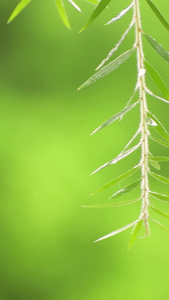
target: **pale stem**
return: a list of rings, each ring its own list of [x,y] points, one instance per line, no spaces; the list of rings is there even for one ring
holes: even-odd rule
[[[139,0],[133,0],[134,2],[134,9],[135,25],[136,43],[135,45],[137,49],[137,65],[138,77],[138,81],[140,100],[140,106],[141,128],[141,141],[142,153],[141,162],[142,180],[141,184],[142,194],[141,196],[142,200],[142,208],[140,218],[144,220],[145,230],[146,230],[145,234],[147,235],[150,234],[148,219],[149,217],[148,209],[149,205],[149,194],[148,171],[148,155],[149,151],[148,146],[148,135],[147,112],[146,89],[145,80],[144,57],[142,42],[142,30],[140,17],[139,4]]]

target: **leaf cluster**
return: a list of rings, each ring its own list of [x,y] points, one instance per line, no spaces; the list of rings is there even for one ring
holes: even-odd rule
[[[111,73],[119,67],[136,52],[136,46],[135,42],[132,47],[108,63],[112,56],[119,47],[131,29],[136,23],[134,15],[129,25],[113,49],[111,49],[106,58],[98,65],[95,73],[80,86],[78,90],[79,90],[92,84]],[[154,66],[144,58],[144,66],[138,75],[138,79],[146,74],[148,74],[157,86],[162,97],[155,94],[146,87],[145,93],[152,96],[152,97],[169,104],[169,90],[163,79]],[[149,128],[149,137],[153,142],[165,147],[169,148],[169,134],[163,125],[154,114],[147,109],[146,113],[147,119],[146,121]],[[127,113],[135,108],[142,100],[138,97],[136,101],[133,101],[135,95],[138,90],[138,83],[137,81],[134,91],[127,104],[121,111],[115,114],[92,132],[94,134],[118,120],[121,120]],[[92,174],[93,174],[108,166],[114,165],[141,147],[142,143],[142,136],[138,144],[137,142],[133,147],[128,148],[135,139],[141,132],[141,125],[139,127],[134,135],[124,148],[119,155],[95,170]],[[97,241],[113,236],[127,229],[132,227],[132,230],[129,242],[129,250],[132,247],[141,230],[145,220],[142,213],[139,218],[133,222],[100,238]],[[148,176],[164,184],[169,185],[169,179],[150,170],[150,166],[160,171],[160,163],[169,161],[169,157],[161,156],[153,156],[149,151],[147,158],[149,166],[149,169],[147,170]],[[95,195],[117,184],[122,184],[127,178],[131,177],[137,172],[141,172],[142,160],[137,165],[126,171],[116,178],[113,179],[98,190],[92,194]],[[91,15],[86,23],[79,32],[84,31],[102,12],[107,7],[111,0],[89,0],[87,1],[95,5],[95,7]],[[161,44],[148,34],[142,31],[141,34],[141,38],[145,38],[149,44],[156,52],[159,55],[169,64],[169,52],[165,50]],[[108,198],[113,200],[131,192],[134,189],[140,187],[141,190],[142,176],[139,179],[135,180],[129,185],[125,185]],[[59,14],[65,26],[69,29],[71,28],[64,4],[62,0],[54,0]],[[165,29],[169,31],[169,24],[158,9],[151,0],[145,0],[153,13],[154,13]],[[142,200],[140,196],[138,199],[130,199],[126,201],[115,202],[106,204],[89,205],[84,207],[92,208],[107,207],[112,207],[131,204]],[[9,18],[8,23],[14,20],[17,15],[32,1],[30,0],[21,0],[14,10]],[[123,17],[129,11],[134,7],[136,1],[133,0],[130,4],[105,24],[108,25],[115,22]],[[149,191],[150,198],[154,198],[161,201],[169,202],[169,196],[152,191]],[[155,207],[150,203],[149,208],[154,212],[165,218],[169,219],[169,215]],[[149,219],[168,233],[169,233],[161,223],[153,219]],[[70,4],[74,6],[79,11],[81,10],[73,0],[68,0]]]
[[[118,48],[134,24],[135,20],[132,19],[131,23],[114,48],[109,52],[108,56],[104,59],[96,70],[98,71],[79,87],[79,90],[96,82],[96,81],[112,72],[128,59],[136,50],[135,45],[129,50],[128,50],[112,61],[103,67],[103,66],[111,57]],[[169,91],[161,76],[158,73],[154,67],[149,62],[144,59],[144,68],[138,76],[143,76],[147,72],[150,76],[164,97],[155,95],[154,93],[147,88],[145,93],[169,104]],[[165,147],[169,148],[169,134],[163,125],[154,114],[147,110],[147,123],[150,129],[152,128],[162,138],[160,139],[149,132],[149,139]],[[129,250],[132,247],[142,227],[144,218],[141,215],[137,220],[127,225],[120,229],[114,231],[96,241],[99,241],[119,233],[131,227],[133,227],[130,238],[129,245]],[[91,133],[94,134],[117,120],[122,118],[126,113],[134,108],[140,101],[140,99],[129,105],[133,98],[137,89],[137,85],[126,107],[106,121]],[[136,133],[123,150],[117,157],[106,163],[94,171],[93,174],[108,166],[116,163],[133,152],[141,146],[141,141],[133,147],[129,149],[127,148],[130,144],[140,132],[140,127]],[[114,185],[123,181],[141,169],[141,161],[139,164],[116,178],[115,178],[93,193],[95,195]],[[142,36],[146,39],[152,48],[169,64],[169,53],[152,37],[144,32],[142,32]],[[108,198],[113,200],[131,191],[135,188],[141,185],[141,178],[122,188]],[[150,152],[148,159],[149,165],[159,170],[160,168],[160,163],[169,161],[169,157],[159,156],[154,157]],[[104,207],[112,207],[131,204],[142,199],[138,199],[131,199],[127,201],[114,202],[106,204],[89,205],[85,207],[95,208]],[[169,29],[169,25],[152,1],[146,0],[147,3],[160,21],[168,31]],[[90,24],[103,9],[103,4],[101,7],[101,1],[82,30],[86,29]],[[148,175],[154,179],[159,181],[164,184],[169,184],[169,179],[162,176],[149,170]],[[149,196],[165,202],[169,202],[169,196],[157,193],[153,191],[149,191]],[[118,20],[133,7],[133,2],[109,22],[106,24],[109,24]],[[151,210],[163,217],[168,219],[169,215],[150,205]],[[163,225],[156,220],[150,219],[167,232]]]

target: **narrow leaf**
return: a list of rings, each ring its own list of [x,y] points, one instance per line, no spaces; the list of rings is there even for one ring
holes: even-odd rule
[[[139,169],[140,169],[140,166],[135,166],[135,167],[128,171],[124,173],[118,177],[114,179],[108,183],[92,194],[93,195],[97,194],[105,190],[126,179],[133,174]]]
[[[138,143],[138,144],[127,150],[122,152],[122,153],[115,158],[110,161],[110,165],[115,164],[115,163],[129,155],[139,148],[141,144],[141,142]]]
[[[139,220],[137,220],[123,227],[108,234],[96,240],[95,242],[97,242],[110,237],[115,235],[121,232],[126,230],[136,224]]]
[[[146,1],[152,10],[160,21],[169,32],[169,25],[167,21],[165,20],[163,16],[157,8],[153,3],[151,0],[146,0]]]
[[[110,24],[118,20],[123,16],[133,7],[134,3],[132,2],[129,6],[121,11],[117,16],[113,18],[108,22],[104,25],[106,25]]]
[[[149,152],[149,158],[148,163],[154,167],[155,169],[160,170],[160,168],[161,168],[159,163],[157,162],[159,161],[153,160],[154,156]]]
[[[166,142],[162,140],[152,136],[150,136],[151,140],[153,140],[153,141],[158,143],[163,146],[169,148],[169,143]]]
[[[154,115],[149,112],[147,114],[148,118],[149,117],[154,120],[154,122],[158,125],[153,127],[168,143],[169,141],[169,135],[167,131],[161,123]]]
[[[97,128],[90,134],[92,135],[94,134],[105,127],[109,125],[115,121],[119,119],[124,116],[127,112],[134,108],[139,102],[138,100],[137,102],[136,102],[131,105],[127,106],[119,112],[113,116]]]
[[[79,90],[90,85],[94,83],[98,80],[107,75],[113,71],[117,68],[130,57],[134,50],[134,48],[132,48],[121,55],[117,58],[101,69],[97,72],[84,83],[77,89]]]
[[[57,8],[59,14],[65,26],[69,29],[71,29],[71,28],[67,15],[64,5],[62,0],[55,0],[55,1]]]
[[[163,217],[167,219],[169,219],[169,214],[166,213],[154,207],[149,205],[150,208],[155,212]]]
[[[7,22],[8,24],[12,21],[13,21],[14,18],[28,5],[32,0],[23,0],[19,2],[19,3],[15,8],[9,18]]]
[[[145,88],[146,92],[153,97],[162,101],[168,104],[169,104],[169,100],[163,98],[155,94],[147,88]]]
[[[166,98],[167,99],[169,100],[169,92],[165,84],[160,76],[156,70],[146,61],[144,63],[147,70],[153,80],[159,89],[163,94]]]
[[[111,196],[109,199],[113,199],[121,196],[124,195],[129,192],[136,188],[140,183],[141,181],[141,179],[138,180],[134,182],[128,186],[120,190]]]
[[[72,0],[68,0],[73,7],[80,12],[81,12],[81,10],[77,4]]]
[[[85,30],[100,14],[106,7],[109,3],[112,0],[101,0],[96,7],[93,12],[87,23],[86,23],[80,31],[81,32]]]
[[[169,178],[164,177],[158,174],[151,172],[149,172],[150,175],[157,180],[161,182],[169,185]]]
[[[129,141],[125,146],[122,152],[124,153],[125,150],[126,152],[126,150],[131,144],[135,139],[141,131],[140,125],[139,127],[135,133]],[[141,142],[138,143],[141,144]]]
[[[139,233],[142,226],[143,221],[142,219],[137,222],[139,223],[136,223],[131,233],[130,239],[129,242],[128,249],[129,251],[132,247]]]
[[[148,161],[150,165],[154,167],[155,169],[160,170],[161,169],[160,164],[156,161],[148,160],[150,161]]]
[[[141,143],[138,143],[137,145],[129,149],[128,150],[121,153],[116,157],[110,161],[106,163],[94,171],[91,175],[94,174],[104,168],[110,165],[115,164],[119,161],[121,160],[132,153],[140,147]]]
[[[155,198],[156,198],[163,201],[169,202],[169,196],[163,195],[164,194],[159,194],[155,192],[149,192],[149,194]]]
[[[163,162],[169,161],[169,157],[161,156],[159,156],[153,157],[152,156],[148,159],[152,161]]]
[[[117,43],[114,48],[110,50],[106,58],[102,60],[98,67],[95,69],[97,70],[101,68],[111,57],[114,53],[119,47],[125,38],[126,37],[133,26],[135,22],[134,18],[133,18],[130,24],[129,25],[129,26],[122,35],[120,39]]]
[[[131,200],[127,201],[114,203],[104,204],[88,205],[83,206],[81,207],[88,208],[100,208],[113,207],[126,205],[134,203],[138,201],[139,200],[141,199],[134,199],[136,200]]]
[[[91,4],[96,5],[98,4],[98,1],[96,0],[85,0]]]
[[[159,222],[153,219],[151,219],[151,221],[158,225],[158,226],[168,234],[169,234],[169,231]]]
[[[169,62],[169,54],[157,41],[150,36],[144,33],[144,34],[146,38],[150,44],[162,58],[168,62]]]

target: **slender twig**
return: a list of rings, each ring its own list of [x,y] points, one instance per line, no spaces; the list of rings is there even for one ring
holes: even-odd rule
[[[142,180],[141,184],[142,194],[141,196],[142,200],[142,208],[140,218],[142,218],[144,221],[145,228],[146,232],[145,233],[146,235],[150,234],[149,225],[148,221],[149,215],[148,209],[149,205],[149,194],[148,171],[148,156],[149,152],[148,145],[148,135],[147,112],[147,106],[146,95],[145,88],[146,90],[145,80],[144,57],[143,49],[142,44],[142,30],[140,16],[139,4],[139,0],[134,0],[134,7],[135,25],[136,43],[135,45],[137,49],[137,62],[138,80],[140,100],[140,106],[141,128],[141,139],[142,155],[141,160]]]

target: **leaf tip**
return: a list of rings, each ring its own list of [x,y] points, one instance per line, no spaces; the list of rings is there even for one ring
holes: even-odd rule
[[[93,241],[93,243],[97,243],[100,239],[96,239],[98,240]]]
[[[82,33],[86,28],[86,26],[82,27],[79,31],[79,33]]]
[[[7,24],[9,24],[13,21],[14,17],[13,19],[12,14],[7,21]]]
[[[96,172],[96,170],[91,173],[90,172],[90,176],[95,174]]]
[[[100,126],[94,130],[90,135],[94,135],[95,133],[101,129],[101,126]]]
[[[71,30],[71,26],[69,22],[68,23],[64,23],[64,24],[68,30]]]
[[[80,29],[79,33],[83,32],[90,24],[91,22],[90,18],[87,23]]]
[[[78,91],[79,91],[84,87],[82,85],[78,87],[77,90]]]

